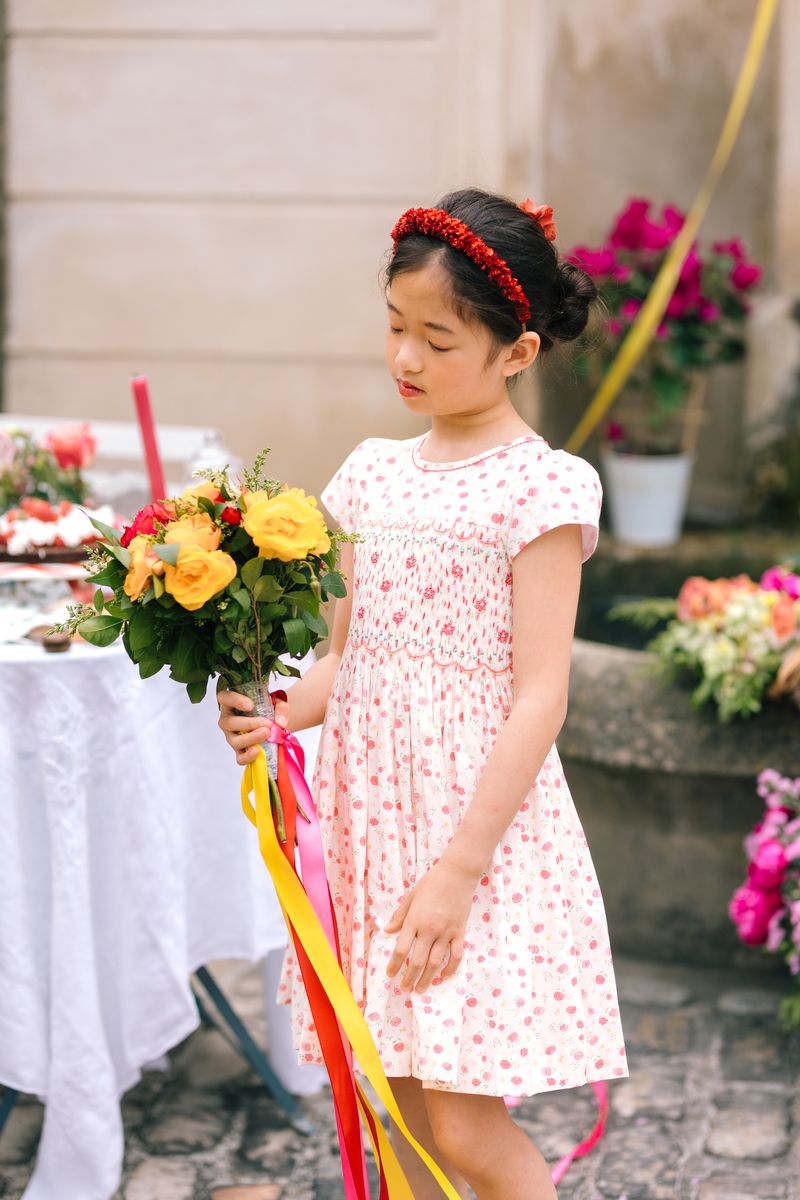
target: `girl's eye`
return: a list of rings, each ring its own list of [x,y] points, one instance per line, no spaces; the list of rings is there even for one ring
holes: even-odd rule
[[[390,326],[390,332],[397,334],[402,332],[402,329],[396,327]]]
[[[452,348],[446,348],[434,345],[435,344],[428,342],[430,348],[437,352],[442,353],[450,352],[448,351]]]

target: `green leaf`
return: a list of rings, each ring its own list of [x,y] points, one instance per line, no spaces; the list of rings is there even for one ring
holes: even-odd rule
[[[129,622],[129,632],[131,651],[133,657],[136,662],[154,641],[157,633],[157,626],[146,611],[140,608],[131,615]]]
[[[154,543],[151,548],[159,558],[166,563],[172,566],[176,566],[181,545],[176,543],[168,544],[162,544]]]
[[[309,647],[308,632],[302,620],[298,618],[287,618],[282,623],[290,656],[298,656],[305,653]]]
[[[279,674],[286,676],[300,677],[301,673],[299,669],[278,659],[274,663],[274,671]]]
[[[202,681],[195,681],[187,684],[187,693],[192,703],[196,704],[202,701],[206,695],[208,684],[208,676]]]
[[[92,603],[94,608],[98,614],[102,613],[105,603],[105,599],[104,594],[101,588],[97,588],[94,594]]]
[[[110,558],[98,573],[90,575],[87,579],[87,582],[97,585],[103,585],[110,586],[115,588],[119,586],[124,579],[125,571],[121,570],[122,564],[118,562],[115,558]]]
[[[154,658],[141,658],[138,663],[139,674],[142,679],[148,678],[156,674],[162,669],[165,664],[161,660]]]
[[[322,638],[327,637],[328,633],[328,627],[324,618],[320,616],[305,611],[301,613],[301,618],[308,629]]]
[[[214,629],[213,646],[215,651],[219,653],[227,653],[232,648],[232,641],[224,625],[219,623]]]
[[[117,530],[110,526],[90,516],[89,519],[93,527],[101,533],[106,541],[110,543],[109,549],[114,545],[119,546],[119,542],[120,536]]]
[[[240,526],[236,531],[231,538],[226,541],[225,548],[228,552],[234,553],[243,550],[253,550],[253,543],[251,537],[244,528]]]
[[[263,602],[273,603],[279,599],[283,593],[283,588],[277,579],[269,574],[261,576],[256,582],[253,588],[253,594],[256,601]]]
[[[80,632],[83,639],[95,646],[104,647],[112,644],[123,631],[123,622],[111,616],[100,615],[89,618],[80,624]]]
[[[253,589],[266,564],[264,558],[256,557],[245,562],[240,571],[241,579],[246,588]]]
[[[213,518],[216,516],[215,502],[211,501],[208,497],[202,496],[198,496],[197,502],[199,510],[204,512]]]
[[[247,658],[247,654],[241,646],[234,646],[231,652],[231,656],[236,663],[243,663]]]
[[[320,604],[320,598],[316,596],[309,590],[295,591],[286,593],[285,598],[286,601],[305,611],[314,615],[318,615]]]
[[[251,601],[249,592],[243,588],[239,588],[236,592],[233,593],[233,598],[246,614],[251,608]]]
[[[342,575],[338,572],[329,572],[322,577],[320,581],[322,588],[329,594],[339,598],[344,598],[347,594],[346,586]]]

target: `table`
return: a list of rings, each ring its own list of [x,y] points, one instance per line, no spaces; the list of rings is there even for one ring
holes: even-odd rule
[[[37,646],[0,646],[0,787],[0,1083],[40,1097],[47,1104],[37,1164],[23,1200],[108,1200],[118,1186],[124,1145],[119,1097],[139,1079],[142,1067],[185,1038],[199,1023],[189,981],[195,968],[222,956],[257,960],[286,942],[283,920],[252,829],[240,810],[240,769],[216,727],[217,707],[213,694],[195,706],[165,672],[143,683],[119,644],[103,650],[79,644],[63,655],[47,655]],[[307,753],[315,754],[317,733],[305,734]]]

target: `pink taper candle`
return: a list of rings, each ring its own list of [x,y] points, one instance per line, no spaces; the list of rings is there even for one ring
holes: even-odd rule
[[[166,488],[162,464],[158,449],[147,380],[146,376],[138,376],[131,381],[141,433],[152,498],[153,502],[165,498]]]

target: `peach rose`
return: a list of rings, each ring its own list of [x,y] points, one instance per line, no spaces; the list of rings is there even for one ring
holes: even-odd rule
[[[164,569],[164,563],[153,551],[150,538],[143,535],[137,535],[130,542],[128,548],[131,557],[131,561],[123,587],[124,592],[133,601],[137,600],[146,589],[150,582],[152,575],[162,573]]]
[[[213,502],[218,502],[220,495],[219,488],[208,479],[198,484],[187,488],[181,493],[180,500],[185,507],[193,508],[197,508],[197,502],[200,497],[204,497]]]
[[[237,571],[236,564],[231,556],[220,550],[208,551],[196,545],[181,544],[175,567],[165,564],[164,579],[166,591],[170,593],[181,606],[189,611],[195,611],[228,585],[235,578]]]
[[[196,545],[207,551],[218,550],[222,534],[209,515],[204,512],[198,512],[169,523],[166,528],[164,536],[164,544]]]
[[[285,562],[305,558],[309,553],[322,554],[330,550],[330,541],[323,516],[317,507],[316,499],[299,488],[289,488],[271,497],[264,491],[255,492],[247,497],[247,509],[243,517],[243,525],[264,558],[276,558]]]
[[[789,637],[797,627],[797,603],[784,593],[772,593],[778,597],[771,609],[770,617],[772,629],[778,638],[783,640]]]

